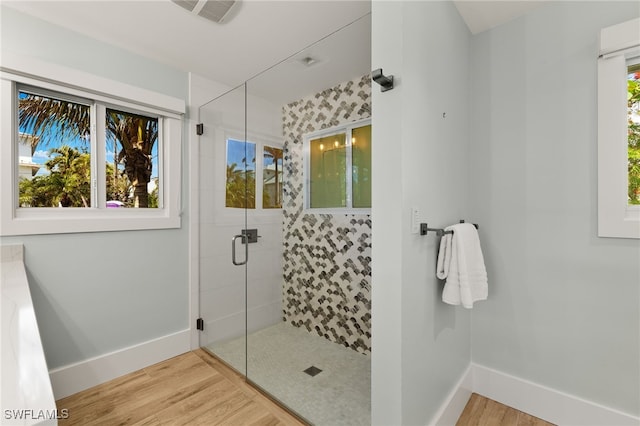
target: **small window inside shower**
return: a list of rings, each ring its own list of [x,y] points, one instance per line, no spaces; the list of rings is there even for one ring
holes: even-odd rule
[[[254,209],[256,205],[255,200],[256,149],[256,143],[241,141],[233,139],[228,139],[227,144],[226,167],[226,199],[225,206],[233,208],[245,208]]]
[[[258,143],[228,138],[226,148],[226,158],[225,207],[229,208],[266,209],[277,209],[282,208],[283,166],[283,148],[262,143]]]
[[[305,207],[318,213],[345,213],[345,211],[356,213],[368,213],[371,206],[371,125],[370,120],[364,120],[306,135],[304,139],[305,165]]]
[[[276,147],[265,145],[263,147],[263,177],[262,205],[264,209],[273,209],[282,208],[283,169],[283,149]]]

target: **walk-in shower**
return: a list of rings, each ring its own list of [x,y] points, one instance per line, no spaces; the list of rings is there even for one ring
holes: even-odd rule
[[[370,424],[371,222],[369,211],[351,204],[311,210],[304,202],[310,183],[306,137],[326,130],[348,128],[352,122],[365,129],[371,116],[370,41],[370,16],[365,16],[232,90],[200,106],[198,113],[202,125],[199,139],[200,163],[199,303],[202,326],[200,345],[246,376],[248,380],[312,424]],[[343,180],[353,187],[370,185],[371,175],[370,164],[363,160],[356,164],[356,155],[371,155],[370,129],[342,139],[341,160]]]

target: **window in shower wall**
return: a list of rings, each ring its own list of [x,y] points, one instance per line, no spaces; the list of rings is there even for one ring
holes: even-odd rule
[[[232,139],[227,139],[226,180],[226,207],[237,208],[255,208],[255,178],[256,146],[254,143],[241,141]]]
[[[336,212],[368,210],[371,206],[371,127],[370,120],[366,120],[308,135],[304,137],[305,161],[305,198],[305,207],[320,212]]]
[[[352,182],[353,204],[354,208],[371,208],[371,125],[353,128],[352,131],[351,140],[352,162]]]
[[[283,152],[282,148],[259,143],[248,142],[232,139],[227,139],[226,172],[226,197],[225,206],[229,208],[243,208],[256,209],[260,206],[264,209],[278,209],[282,207],[283,159]],[[261,187],[257,188],[257,182],[261,182]]]
[[[282,208],[282,204],[283,150],[280,148],[264,145],[263,148],[263,180],[262,205],[264,209]]]

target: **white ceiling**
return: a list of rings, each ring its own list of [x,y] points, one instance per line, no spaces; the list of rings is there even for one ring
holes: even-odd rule
[[[453,2],[473,35],[495,27],[524,15],[537,8],[543,5],[548,0],[531,0],[527,1],[517,0],[513,1],[503,0],[492,1],[476,0],[464,0]]]
[[[253,89],[264,97],[278,103],[299,98],[315,91],[366,73],[371,70],[371,27],[370,20],[371,2],[366,0],[336,1],[297,0],[291,1],[245,0],[238,2],[227,23],[217,24],[190,13],[168,0],[129,0],[125,1],[105,0],[80,1],[74,0],[0,0],[5,5],[25,13],[134,52],[185,71],[193,72],[230,86],[236,86],[276,64],[281,63],[254,81]],[[477,33],[519,16],[539,5],[541,1],[467,1],[453,2],[472,32]],[[296,60],[306,56],[311,56],[319,60],[313,66],[306,68]]]

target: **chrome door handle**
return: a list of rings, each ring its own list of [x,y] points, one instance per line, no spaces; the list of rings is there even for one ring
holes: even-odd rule
[[[247,263],[248,259],[248,250],[247,235],[235,235],[232,239],[232,263],[237,266],[243,265]],[[242,238],[245,249],[245,257],[244,261],[240,262],[236,262],[236,241],[239,237],[241,240]]]

